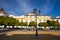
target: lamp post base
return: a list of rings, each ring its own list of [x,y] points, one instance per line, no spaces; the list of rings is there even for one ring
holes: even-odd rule
[[[34,39],[42,39],[42,37],[38,36],[37,37],[35,36],[31,37]]]
[[[36,37],[38,37],[38,33],[36,33]]]

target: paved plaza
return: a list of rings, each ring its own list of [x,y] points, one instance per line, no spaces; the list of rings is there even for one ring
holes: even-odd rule
[[[60,40],[60,31],[38,31],[39,36],[37,37],[35,37],[35,31],[21,31],[17,30],[19,31],[12,31],[8,32],[0,33],[0,40]]]

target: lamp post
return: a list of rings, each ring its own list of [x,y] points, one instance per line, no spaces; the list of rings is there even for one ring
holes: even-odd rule
[[[36,20],[35,18],[36,22],[36,37],[38,37],[38,25],[37,16],[39,14],[40,16],[40,10],[37,11],[36,7],[34,10],[33,8],[33,13],[35,13],[35,16]],[[37,14],[37,13],[38,13],[38,14]]]
[[[38,30],[37,26],[38,28],[37,17],[37,9],[35,9],[37,8],[33,9],[33,13],[35,13],[35,16],[36,20],[35,18],[36,22],[36,37],[38,37]]]

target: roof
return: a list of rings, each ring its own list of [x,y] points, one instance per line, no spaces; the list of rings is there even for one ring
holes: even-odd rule
[[[0,9],[0,14],[5,14],[3,15],[8,16],[7,12],[6,12],[2,9]]]
[[[28,13],[23,16],[35,16],[35,13],[31,12]],[[37,16],[49,16],[51,15],[47,15],[37,14]],[[32,15],[29,15],[30,14]]]

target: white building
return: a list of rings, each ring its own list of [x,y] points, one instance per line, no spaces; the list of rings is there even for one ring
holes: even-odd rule
[[[36,17],[34,13],[31,12],[25,15],[19,16],[10,15],[10,17],[12,17],[16,19],[17,21],[18,19],[20,23],[21,21],[24,22],[28,22],[28,24],[32,21],[36,21]],[[38,23],[43,22],[47,22],[47,20],[52,20],[51,17],[51,16],[42,15],[38,15],[37,17],[37,21]]]

